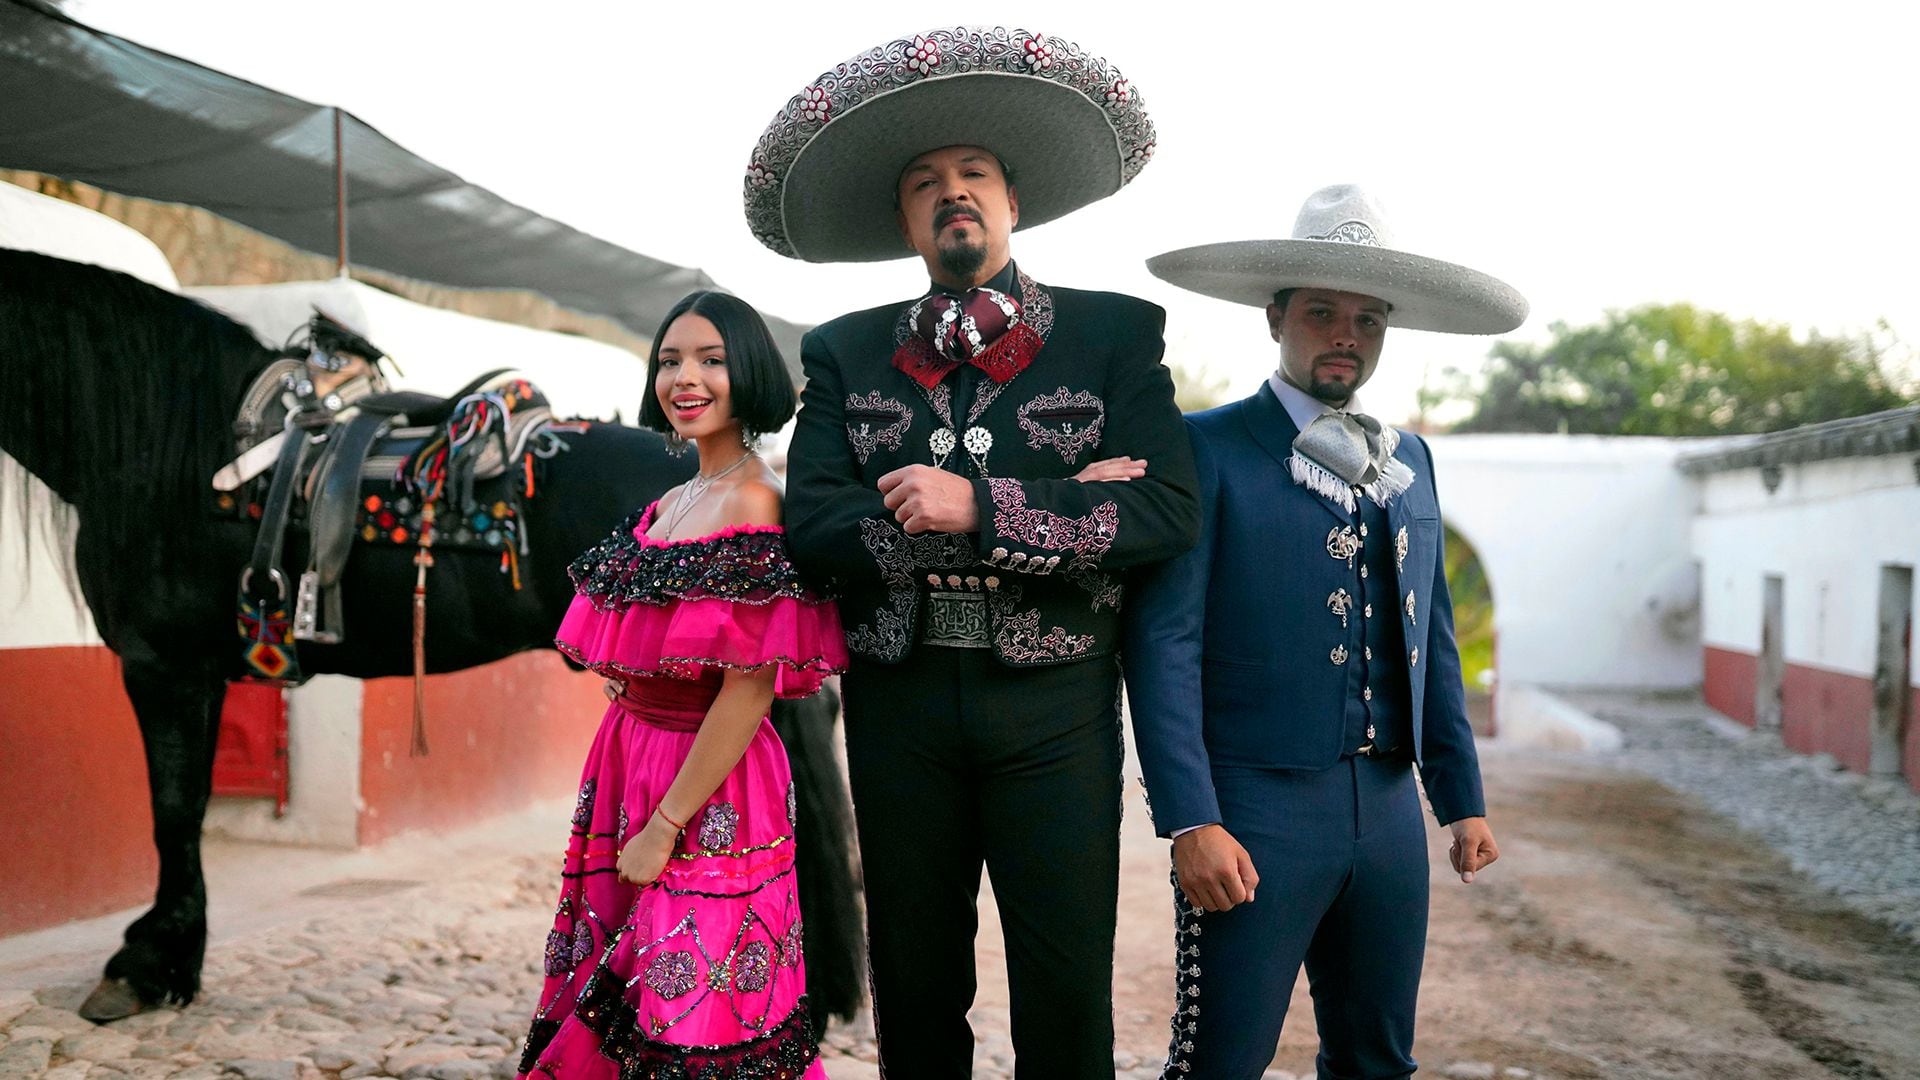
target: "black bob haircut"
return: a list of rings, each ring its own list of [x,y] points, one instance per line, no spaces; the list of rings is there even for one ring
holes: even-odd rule
[[[731,412],[749,438],[778,431],[795,415],[797,400],[791,377],[782,356],[762,316],[750,305],[733,295],[715,291],[697,291],[683,298],[667,313],[653,339],[647,362],[647,389],[639,409],[640,426],[665,434],[674,432],[654,389],[658,375],[660,342],[674,322],[685,314],[699,315],[715,325],[725,350]]]

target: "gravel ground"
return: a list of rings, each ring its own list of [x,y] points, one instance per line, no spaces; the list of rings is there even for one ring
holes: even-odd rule
[[[1487,748],[1489,806],[1504,858],[1470,888],[1444,874],[1445,830],[1430,829],[1434,914],[1419,1019],[1421,1075],[1466,1080],[1740,1077],[1744,1080],[1920,1077],[1920,933],[1920,801],[1898,784],[1860,779],[1781,749],[1776,740],[1729,731],[1696,701],[1587,695],[1572,700],[1623,729],[1627,749],[1602,758]],[[98,1029],[73,1014],[119,934],[122,919],[50,933],[60,955],[0,962],[0,1076],[294,1080],[431,1077],[460,1080],[510,1076],[539,983],[540,944],[551,918],[556,811],[516,828],[491,822],[478,849],[440,838],[416,851],[270,854],[213,842],[216,932],[200,1000]],[[1117,1078],[1157,1077],[1173,984],[1165,842],[1152,837],[1135,785],[1129,784],[1116,960]],[[983,902],[975,1076],[1011,1077],[1005,979],[995,912]],[[823,1057],[833,1080],[876,1080],[871,1026],[859,1021],[830,1032]],[[1269,1080],[1311,1076],[1315,1037],[1303,978]],[[237,920],[242,894],[281,884],[260,875],[259,859],[294,860],[302,876],[255,918]]]
[[[1920,798],[1898,777],[1871,778],[1841,769],[1829,754],[1802,755],[1785,748],[1777,734],[1753,732],[1716,714],[1694,696],[1567,694],[1566,699],[1621,729],[1626,745],[1613,763],[1651,776],[1723,814],[1785,856],[1793,867],[1864,914],[1920,943]]]

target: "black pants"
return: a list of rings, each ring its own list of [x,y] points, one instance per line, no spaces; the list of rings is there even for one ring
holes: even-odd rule
[[[867,898],[874,1011],[882,1066],[893,1080],[964,1080],[972,1075],[973,1035],[966,1015],[975,995],[976,904],[983,862],[991,877],[1004,928],[1017,1078],[1060,1080],[1113,1076],[1112,967],[1116,925],[1122,748],[1117,706],[1118,669],[1111,658],[1041,669],[1007,669],[987,651],[922,646],[901,666],[856,663],[843,682],[849,767]]]

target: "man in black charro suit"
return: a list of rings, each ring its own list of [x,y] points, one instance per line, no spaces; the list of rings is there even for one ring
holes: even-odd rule
[[[971,1075],[975,905],[983,863],[992,876],[1006,937],[1018,1076],[1112,1077],[1112,995],[1122,758],[1117,651],[1125,571],[1179,554],[1194,543],[1198,520],[1190,449],[1161,357],[1163,311],[1133,297],[1044,286],[1011,262],[1009,233],[1111,194],[1145,164],[1153,134],[1136,94],[1106,63],[1067,43],[1021,32],[945,30],[876,48],[828,73],[793,99],[763,137],[748,175],[748,220],[764,243],[786,255],[820,261],[874,260],[912,248],[933,280],[922,296],[843,316],[812,331],[802,345],[807,384],[791,452],[786,524],[796,562],[838,592],[854,663],[844,680],[848,755],[866,882],[875,1013],[883,1070],[914,1079]]]

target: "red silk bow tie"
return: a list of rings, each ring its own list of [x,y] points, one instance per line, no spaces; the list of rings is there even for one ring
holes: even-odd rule
[[[962,363],[971,363],[997,383],[1005,383],[1029,365],[1043,343],[1038,333],[1021,319],[1021,304],[1012,297],[989,288],[975,288],[960,297],[938,292],[920,301],[907,313],[912,334],[894,353],[892,365],[930,390]]]

